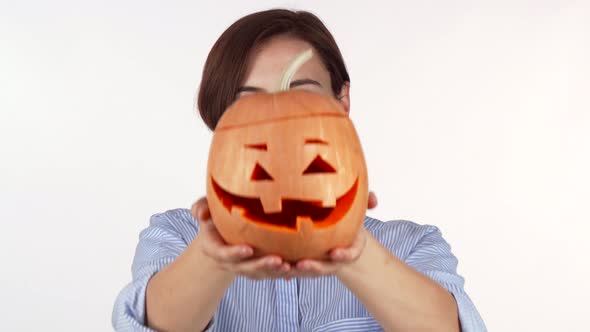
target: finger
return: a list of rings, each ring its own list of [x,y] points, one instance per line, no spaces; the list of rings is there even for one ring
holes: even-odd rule
[[[357,247],[352,247],[348,248],[339,248],[335,249],[330,253],[330,257],[333,262],[338,263],[347,263],[355,261],[360,255],[361,250]]]
[[[205,197],[198,199],[192,206],[191,209],[191,213],[194,219],[200,222],[206,221],[207,218],[208,220],[208,215],[203,215],[204,206],[207,206],[207,202]]]
[[[330,267],[322,268],[317,268],[318,266],[314,263],[318,263],[323,266],[323,261],[318,261],[307,259],[305,259],[294,264],[292,269],[286,273],[283,277],[288,280],[294,278],[310,278],[317,277],[328,274],[332,274],[336,272],[340,265],[335,263],[328,263]]]
[[[259,258],[237,263],[233,265],[233,271],[250,277],[255,277],[259,278],[263,277],[267,275],[275,274],[282,269],[285,269],[282,260],[279,256],[270,255]]]
[[[211,257],[217,261],[221,263],[236,263],[245,260],[253,255],[253,249],[246,245],[209,245],[205,250],[207,255]]]
[[[332,261],[339,262],[345,262],[349,260],[351,255],[350,251],[344,248],[336,248],[330,252],[330,257]]]
[[[342,263],[355,261],[359,257],[363,250],[367,240],[367,232],[365,228],[361,227],[358,233],[350,247],[342,248],[335,248],[330,251],[329,255],[332,261]]]
[[[281,277],[285,275],[291,271],[291,265],[288,263],[283,262],[278,268],[274,269],[274,271],[270,273],[272,277]]]
[[[303,260],[298,262],[296,266],[297,270],[300,271],[303,276],[318,276],[331,274],[335,272],[341,264],[332,262],[328,262],[313,260]]]
[[[203,197],[193,204],[193,206],[191,210],[195,219],[196,219],[202,222],[207,220],[210,219],[210,212],[208,207],[208,203],[206,197]]]
[[[377,198],[374,192],[369,192],[368,197],[368,209],[372,209],[376,207],[378,203]]]
[[[193,203],[191,207],[191,213],[194,219],[198,221],[199,220],[197,210],[198,204],[198,200],[197,202]]]

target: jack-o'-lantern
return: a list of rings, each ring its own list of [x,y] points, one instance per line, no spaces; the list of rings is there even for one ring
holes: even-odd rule
[[[360,143],[353,125],[344,109],[333,97],[302,90],[291,90],[272,93],[258,93],[238,99],[226,110],[218,123],[213,136],[208,160],[207,191],[208,202],[213,221],[224,240],[232,244],[248,244],[254,247],[256,255],[277,254],[290,262],[305,258],[325,259],[328,251],[336,247],[345,247],[350,245],[359,231],[366,211],[368,194],[366,165]],[[284,90],[288,89],[290,79],[299,66],[312,55],[308,50],[294,61],[285,74],[282,86]]]

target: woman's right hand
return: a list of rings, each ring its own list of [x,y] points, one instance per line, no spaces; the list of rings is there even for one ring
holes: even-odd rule
[[[210,212],[208,206],[207,200],[204,196],[192,205],[191,212],[194,218],[199,222],[200,230],[195,240],[194,244],[198,246],[203,253],[214,261],[223,270],[255,280],[273,278],[282,278],[290,271],[291,267],[289,263],[283,261],[281,257],[276,255],[269,255],[255,258],[251,257],[254,251],[252,247],[247,245],[231,245],[226,243],[220,235],[211,219]]]

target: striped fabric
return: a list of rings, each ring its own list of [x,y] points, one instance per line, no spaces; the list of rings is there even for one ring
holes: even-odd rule
[[[279,332],[298,331],[330,332],[337,331],[383,331],[378,323],[348,289],[334,275],[316,278],[261,280],[257,281],[238,276],[229,287],[207,331],[275,331]],[[112,323],[116,331],[154,331],[145,326],[145,291],[150,278],[179,255],[195,237],[198,232],[198,225],[188,209],[176,209],[153,215],[147,228],[141,232],[132,268],[133,279],[120,293],[116,300],[112,315]],[[457,260],[435,226],[419,225],[409,221],[399,220],[384,222],[366,217],[363,226],[382,244],[410,266],[436,281],[452,293],[456,299],[463,331],[486,331],[486,327],[472,302],[463,289],[464,279],[456,274]]]

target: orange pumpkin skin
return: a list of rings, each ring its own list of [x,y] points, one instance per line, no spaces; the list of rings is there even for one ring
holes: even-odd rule
[[[255,255],[276,254],[288,261],[294,261],[304,258],[325,259],[330,249],[351,245],[361,226],[367,207],[368,194],[366,165],[358,136],[348,115],[334,98],[307,91],[298,90],[271,94],[259,93],[239,99],[227,109],[216,127],[209,152],[207,183],[207,197],[212,219],[222,237],[230,244],[249,244],[255,248]]]

